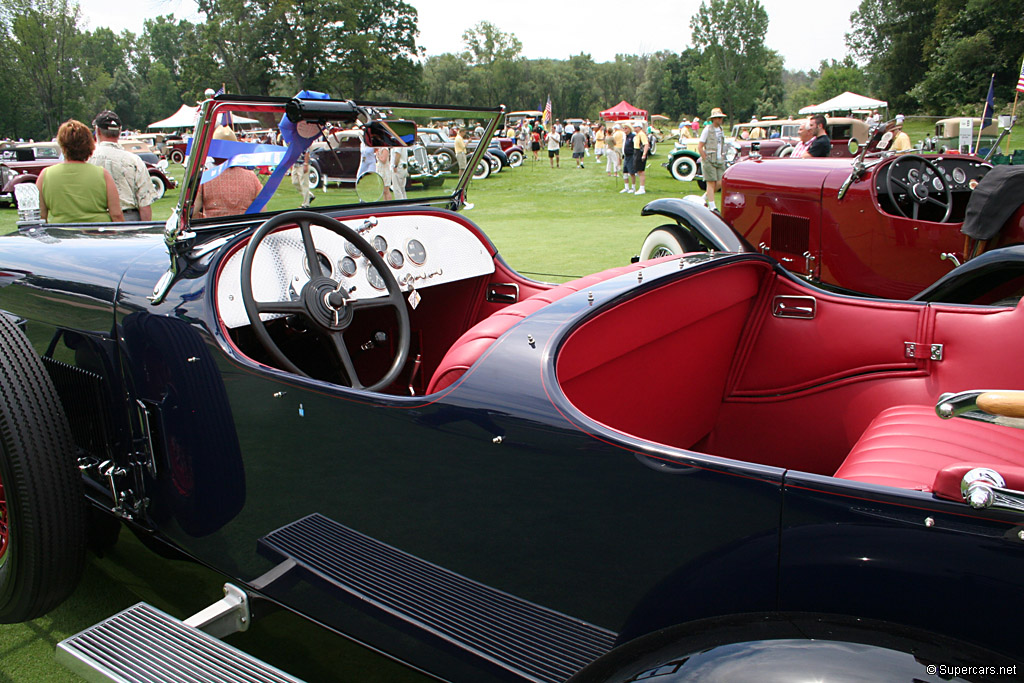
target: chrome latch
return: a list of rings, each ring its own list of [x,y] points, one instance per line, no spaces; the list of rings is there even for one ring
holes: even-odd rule
[[[943,360],[944,351],[942,344],[920,344],[912,342],[904,342],[905,354],[905,358],[913,358],[928,359],[934,361],[939,361]]]
[[[816,257],[809,251],[805,251],[803,255],[805,259],[805,267],[806,275],[809,279],[814,276]]]
[[[805,296],[778,295],[774,297],[772,304],[772,312],[773,316],[779,318],[814,319],[816,315],[816,301],[815,297]]]

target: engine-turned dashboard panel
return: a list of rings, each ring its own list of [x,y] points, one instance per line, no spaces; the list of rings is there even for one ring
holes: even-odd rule
[[[446,217],[434,215],[397,215],[380,217],[375,226],[364,219],[342,220],[344,224],[356,231],[381,255],[404,292],[494,273],[494,263],[487,246],[466,227]],[[265,238],[254,257],[252,283],[255,300],[263,302],[297,300],[310,276],[299,227],[293,226],[275,232]],[[385,296],[386,288],[383,277],[355,245],[340,235],[324,227],[313,225],[311,231],[322,270],[348,290],[350,299],[364,299]],[[250,324],[241,295],[241,268],[245,244],[241,244],[229,255],[219,273],[216,296],[220,318],[229,329]],[[265,320],[280,316],[265,314]]]

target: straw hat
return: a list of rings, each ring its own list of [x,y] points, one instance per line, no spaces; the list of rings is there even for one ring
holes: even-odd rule
[[[709,117],[710,119],[719,118],[726,118],[726,116],[719,107],[713,108]]]
[[[222,125],[216,128],[212,138],[215,140],[220,140],[237,142],[237,137],[232,128]]]

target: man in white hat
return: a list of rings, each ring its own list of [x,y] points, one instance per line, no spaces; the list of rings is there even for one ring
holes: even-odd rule
[[[706,183],[706,202],[709,209],[716,210],[715,199],[716,192],[725,170],[726,165],[725,156],[725,135],[722,126],[725,116],[720,108],[714,107],[710,115],[711,125],[706,126],[701,134],[698,146],[698,152],[701,158],[703,177]]]

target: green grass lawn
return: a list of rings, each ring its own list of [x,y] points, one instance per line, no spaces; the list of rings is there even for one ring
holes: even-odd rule
[[[640,197],[619,193],[622,181],[605,176],[604,166],[588,158],[582,170],[576,169],[568,153],[563,151],[562,168],[551,169],[546,158],[500,173],[470,186],[469,199],[475,206],[464,214],[485,230],[509,265],[539,280],[560,281],[626,263],[638,251],[646,233],[662,221],[639,216],[642,206],[652,199],[701,192],[695,183],[677,183],[661,165],[666,156],[655,156],[649,165],[648,194]],[[30,623],[0,626],[0,683],[68,681],[81,680],[54,662],[55,643],[142,599],[182,619],[220,597],[221,576],[190,563],[159,559],[126,532],[113,550],[101,558],[91,556],[83,582],[70,599],[51,614]],[[339,647],[339,639],[309,637],[309,629],[298,628],[300,619],[281,611],[256,623],[250,631],[229,637],[231,643],[308,680],[385,681],[399,683],[424,679],[354,645]],[[171,190],[154,205],[154,219],[166,220],[178,200],[178,190]],[[0,235],[16,230],[16,210],[0,208]],[[343,190],[331,189],[326,196],[319,192],[314,207],[340,200]],[[183,167],[172,164],[171,173],[180,181]],[[290,183],[282,183],[283,202],[289,199]]]

